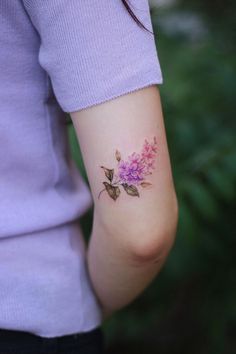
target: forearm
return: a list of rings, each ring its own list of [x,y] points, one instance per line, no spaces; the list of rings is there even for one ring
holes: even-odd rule
[[[165,261],[171,247],[171,243],[166,244],[164,247],[160,246],[152,256],[145,259],[136,257],[124,243],[118,241],[120,237],[112,237],[113,235],[106,234],[104,229],[98,221],[97,223],[95,217],[93,228],[87,252],[87,257],[89,273],[94,290],[103,309],[105,317],[111,313],[120,309],[132,302],[151,282],[159,272]],[[174,229],[172,238],[174,242]],[[149,235],[143,235],[144,238]],[[129,239],[129,234],[126,238]]]

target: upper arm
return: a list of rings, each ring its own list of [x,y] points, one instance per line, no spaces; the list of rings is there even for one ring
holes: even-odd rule
[[[163,121],[159,91],[156,85],[162,83],[162,74],[157,53],[154,36],[149,32],[138,26],[123,5],[121,0],[114,1],[100,0],[62,0],[53,2],[41,0],[23,0],[23,4],[40,36],[39,63],[49,75],[56,98],[62,109],[71,114],[83,157],[95,205],[95,217],[109,229],[117,232],[122,229],[128,232],[151,232],[150,230],[162,229],[162,225],[170,225],[169,216],[174,197],[172,179]],[[148,169],[144,162],[143,168],[153,172],[149,175],[140,172],[140,176],[151,184],[147,188],[140,184],[132,188],[133,182],[114,187],[108,185],[116,181],[109,181],[109,170],[105,175],[106,169],[115,171],[113,178],[118,171],[117,149],[125,166],[131,154],[141,154],[145,140],[152,145],[155,138],[157,150],[153,157],[153,167]],[[131,5],[133,11],[146,28],[153,31],[148,0],[132,0]],[[120,195],[115,200],[111,196],[114,191]],[[99,199],[98,195],[105,186],[109,189],[102,192]]]
[[[163,229],[163,224],[170,225],[170,210],[172,210],[174,194],[172,178],[159,91],[156,86],[152,85],[84,110],[71,113],[73,122],[80,146],[94,201],[96,218],[110,230],[119,233],[121,229],[130,232],[135,229],[140,233],[151,230]],[[144,182],[150,183],[146,187]],[[107,172],[103,167],[109,170]],[[130,156],[134,153],[133,158]]]

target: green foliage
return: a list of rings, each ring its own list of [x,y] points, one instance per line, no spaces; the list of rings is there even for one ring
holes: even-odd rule
[[[140,353],[203,354],[231,354],[236,351],[235,333],[236,329],[236,272],[235,265],[236,233],[235,202],[236,198],[236,143],[235,134],[236,122],[235,115],[236,65],[232,31],[232,15],[229,8],[225,9],[228,15],[229,22],[224,24],[224,28],[219,28],[216,23],[219,19],[222,24],[221,12],[215,9],[213,18],[201,0],[197,9],[195,0],[190,3],[191,9],[201,13],[202,9],[206,10],[203,17],[209,19],[209,31],[205,38],[193,41],[182,35],[169,35],[158,27],[154,27],[154,32],[159,34],[156,38],[159,57],[163,73],[164,83],[160,88],[169,147],[180,210],[179,224],[176,242],[165,266],[159,275],[142,295],[124,310],[119,312],[105,324],[104,328],[113,353],[120,352],[114,349],[123,341],[125,348],[132,347],[126,352],[131,353],[137,342]],[[227,33],[226,42],[218,40]],[[158,11],[158,17],[165,16],[164,12]],[[187,8],[187,2],[183,1],[183,7]],[[91,224],[91,215],[86,222]],[[84,175],[83,165],[79,165]]]

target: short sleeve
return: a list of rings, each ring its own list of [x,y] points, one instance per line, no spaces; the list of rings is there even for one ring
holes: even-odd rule
[[[66,112],[71,112],[83,109],[150,85],[163,83],[162,75],[154,35],[138,25],[127,11],[121,0],[22,0],[25,8],[40,37],[39,62],[49,75],[55,95],[60,106]],[[128,3],[137,17],[149,31],[153,31],[148,0],[133,0]]]

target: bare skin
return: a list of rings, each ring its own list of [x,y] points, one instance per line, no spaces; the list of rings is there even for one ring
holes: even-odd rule
[[[137,296],[141,294],[161,270],[174,243],[178,216],[178,209],[169,156],[160,97],[158,88],[153,85],[77,112],[70,112],[80,146],[94,202],[94,214],[92,231],[87,251],[87,263],[92,285],[102,309],[105,319],[113,313],[131,303]]]

